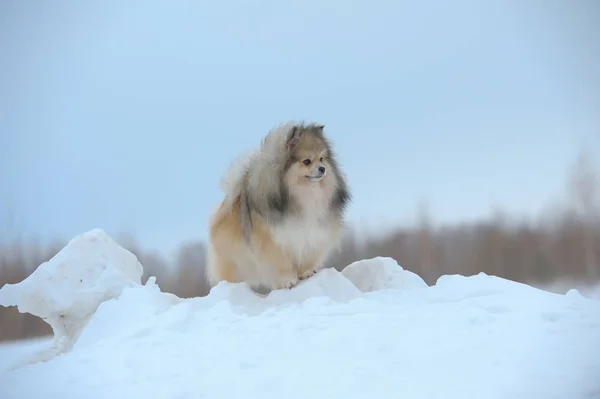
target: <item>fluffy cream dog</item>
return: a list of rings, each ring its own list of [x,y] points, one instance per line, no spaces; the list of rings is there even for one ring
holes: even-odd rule
[[[324,135],[324,125],[288,123],[277,127],[267,134],[259,148],[252,154],[233,163],[220,184],[226,196],[211,218],[209,229],[209,247],[206,273],[211,287],[223,280],[231,282],[245,282],[254,287],[262,286],[272,289],[292,288],[301,280],[308,278],[318,271],[330,250],[339,245],[342,229],[344,211],[350,199],[350,193],[343,175],[340,170],[330,143]]]

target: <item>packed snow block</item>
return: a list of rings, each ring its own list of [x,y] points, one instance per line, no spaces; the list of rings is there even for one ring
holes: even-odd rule
[[[266,301],[274,305],[280,305],[289,302],[293,302],[300,303],[310,298],[319,297],[327,297],[337,302],[346,302],[358,297],[362,294],[352,283],[339,272],[332,268],[327,268],[321,270],[316,274],[308,279],[302,281],[291,290],[274,290],[267,296]]]
[[[50,260],[40,265],[28,278],[17,284],[7,284],[0,291],[0,306],[17,306],[20,313],[29,313],[45,320],[52,327],[54,334],[54,343],[50,352],[42,355],[36,360],[46,360],[71,349],[89,319],[102,302],[119,296],[125,287],[140,285],[143,268],[135,255],[120,246],[103,231],[95,228],[74,238]]]
[[[374,258],[357,261],[352,263],[342,270],[342,275],[352,282],[361,292],[368,292],[388,289],[403,290],[410,290],[428,287],[424,280],[415,273],[405,270],[393,259],[388,257],[376,257]]]

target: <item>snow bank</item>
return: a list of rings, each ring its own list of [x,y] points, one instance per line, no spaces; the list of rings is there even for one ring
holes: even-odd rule
[[[20,312],[33,314],[45,320],[54,330],[54,346],[47,352],[40,354],[36,360],[48,360],[58,354],[70,350],[88,321],[100,304],[107,300],[118,297],[126,286],[140,286],[143,268],[134,255],[117,244],[102,230],[96,229],[80,235],[71,240],[63,249],[47,262],[43,263],[25,280],[17,284],[8,284],[0,289],[0,306],[17,306]]]
[[[372,259],[357,261],[349,265],[342,270],[342,274],[356,286],[360,291],[365,292],[377,291],[386,289],[409,290],[428,287],[421,277],[412,272],[404,270],[394,259],[386,257],[376,257]]]
[[[352,263],[342,273],[327,268],[290,290],[276,290],[263,297],[255,293],[245,284],[219,283],[207,297],[184,299],[162,292],[151,278],[145,286],[139,285],[140,265],[111,243],[104,248],[113,250],[112,261],[103,262],[101,248],[90,244],[81,254],[81,264],[111,264],[113,278],[121,283],[89,283],[86,290],[65,284],[68,300],[56,293],[55,277],[39,285],[48,287],[42,298],[52,298],[53,305],[32,305],[27,309],[54,315],[58,309],[71,315],[69,305],[79,309],[78,318],[92,312],[69,352],[45,362],[14,368],[0,367],[0,385],[3,397],[28,399],[36,397],[84,398],[191,398],[202,397],[287,398],[479,398],[594,398],[600,395],[600,358],[597,346],[600,329],[600,301],[588,299],[571,290],[567,295],[558,295],[481,273],[475,276],[443,276],[430,288],[420,278],[386,257]],[[26,302],[13,288],[3,293],[3,303]],[[89,289],[100,291],[102,287],[114,287],[110,295],[89,296]],[[100,272],[90,272],[92,281],[104,281]],[[60,262],[51,261],[55,270]],[[74,276],[83,271],[72,269]]]

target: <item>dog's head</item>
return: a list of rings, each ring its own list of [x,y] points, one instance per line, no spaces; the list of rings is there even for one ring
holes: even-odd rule
[[[286,149],[289,155],[286,174],[299,184],[304,184],[317,183],[329,178],[333,178],[333,174],[332,165],[329,158],[332,155],[330,146],[325,137],[323,132],[324,126],[314,124],[310,125],[294,125],[288,134],[286,142]]]
[[[262,141],[260,151],[254,154],[247,168],[246,183],[249,207],[256,206],[262,216],[268,215],[271,221],[278,220],[289,211],[307,210],[324,213],[334,211],[339,216],[351,198],[343,175],[340,171],[330,144],[324,133],[324,126],[319,124],[287,123],[269,132]]]

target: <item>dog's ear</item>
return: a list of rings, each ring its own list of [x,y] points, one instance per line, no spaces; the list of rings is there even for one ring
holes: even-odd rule
[[[323,132],[325,125],[321,124],[317,124],[316,126],[315,124],[315,131],[316,129],[319,133],[323,133]]]
[[[289,152],[293,151],[296,146],[298,143],[302,134],[302,131],[296,126],[294,126],[288,136],[288,138],[286,142],[286,147]]]

